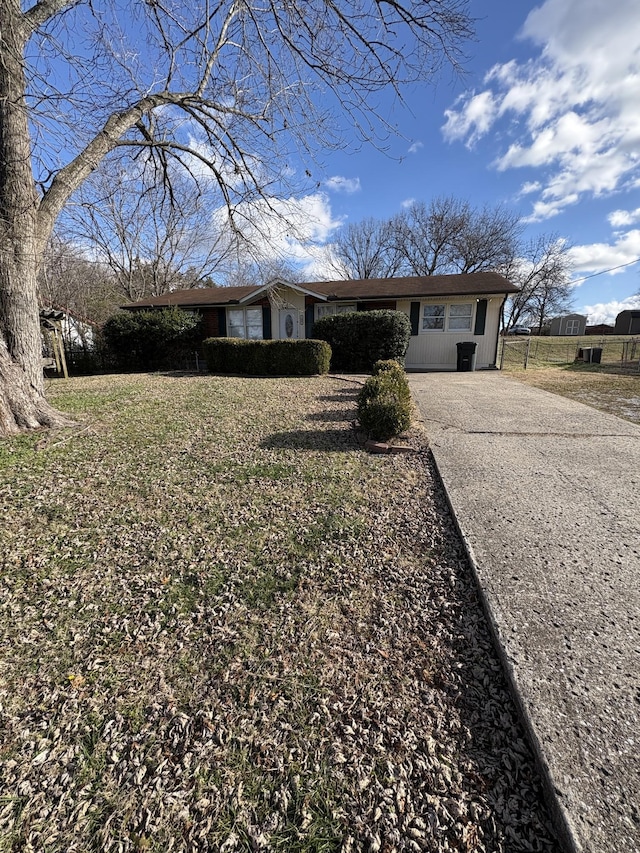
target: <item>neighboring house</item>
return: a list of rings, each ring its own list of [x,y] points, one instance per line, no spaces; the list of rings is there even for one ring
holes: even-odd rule
[[[326,281],[299,284],[276,280],[264,286],[217,287],[176,291],[123,306],[127,310],[143,310],[174,306],[201,314],[205,336],[227,336],[256,339],[311,337],[314,321],[324,316],[350,311],[387,309],[403,311],[411,319],[412,333],[406,359],[408,370],[455,370],[457,363],[457,342],[476,341],[476,369],[488,368],[496,365],[501,308],[507,295],[518,292],[518,288],[496,273],[481,273],[378,279]]]
[[[581,336],[585,334],[587,321],[587,316],[576,314],[569,314],[562,316],[556,317],[551,320],[549,324],[549,334],[552,336]]]
[[[615,333],[614,325],[605,324],[587,325],[584,333],[587,335],[611,335]]]
[[[616,316],[614,333],[618,335],[633,335],[640,334],[640,310],[624,310]]]

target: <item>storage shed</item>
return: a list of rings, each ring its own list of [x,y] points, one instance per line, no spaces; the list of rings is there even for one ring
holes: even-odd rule
[[[633,335],[640,334],[640,309],[636,310],[624,310],[617,315],[615,325],[614,333],[618,335]]]
[[[549,334],[552,336],[583,336],[586,331],[587,317],[579,314],[569,314],[553,318],[550,322],[549,326],[550,330]]]

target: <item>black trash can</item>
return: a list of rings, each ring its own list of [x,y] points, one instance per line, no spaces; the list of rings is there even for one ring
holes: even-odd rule
[[[456,344],[457,348],[457,372],[470,371],[474,371],[476,363],[476,354],[477,342],[472,341],[470,342],[459,342]]]
[[[590,359],[591,363],[595,363],[600,364],[602,355],[602,348],[594,347],[591,350],[591,357]]]

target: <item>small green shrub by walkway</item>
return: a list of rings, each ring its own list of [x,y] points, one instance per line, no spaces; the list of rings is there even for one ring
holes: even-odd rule
[[[368,378],[358,396],[358,415],[361,426],[370,438],[377,440],[385,440],[391,438],[408,429],[411,424],[411,396],[406,376],[401,366],[393,360],[378,361],[374,366],[374,375]]]

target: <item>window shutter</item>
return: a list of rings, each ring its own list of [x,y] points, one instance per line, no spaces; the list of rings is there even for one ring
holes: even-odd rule
[[[272,338],[271,305],[262,306],[263,337],[264,340],[269,340]]]
[[[420,302],[410,302],[410,311],[411,333],[413,337],[419,334]]]
[[[218,308],[218,333],[220,337],[226,337],[227,333],[226,314],[226,308]]]
[[[305,338],[311,338],[312,336],[314,321],[314,304],[307,304],[305,311]]]
[[[487,299],[482,299],[477,301],[477,305],[474,332],[475,335],[484,335],[485,331],[487,308],[488,303]]]

